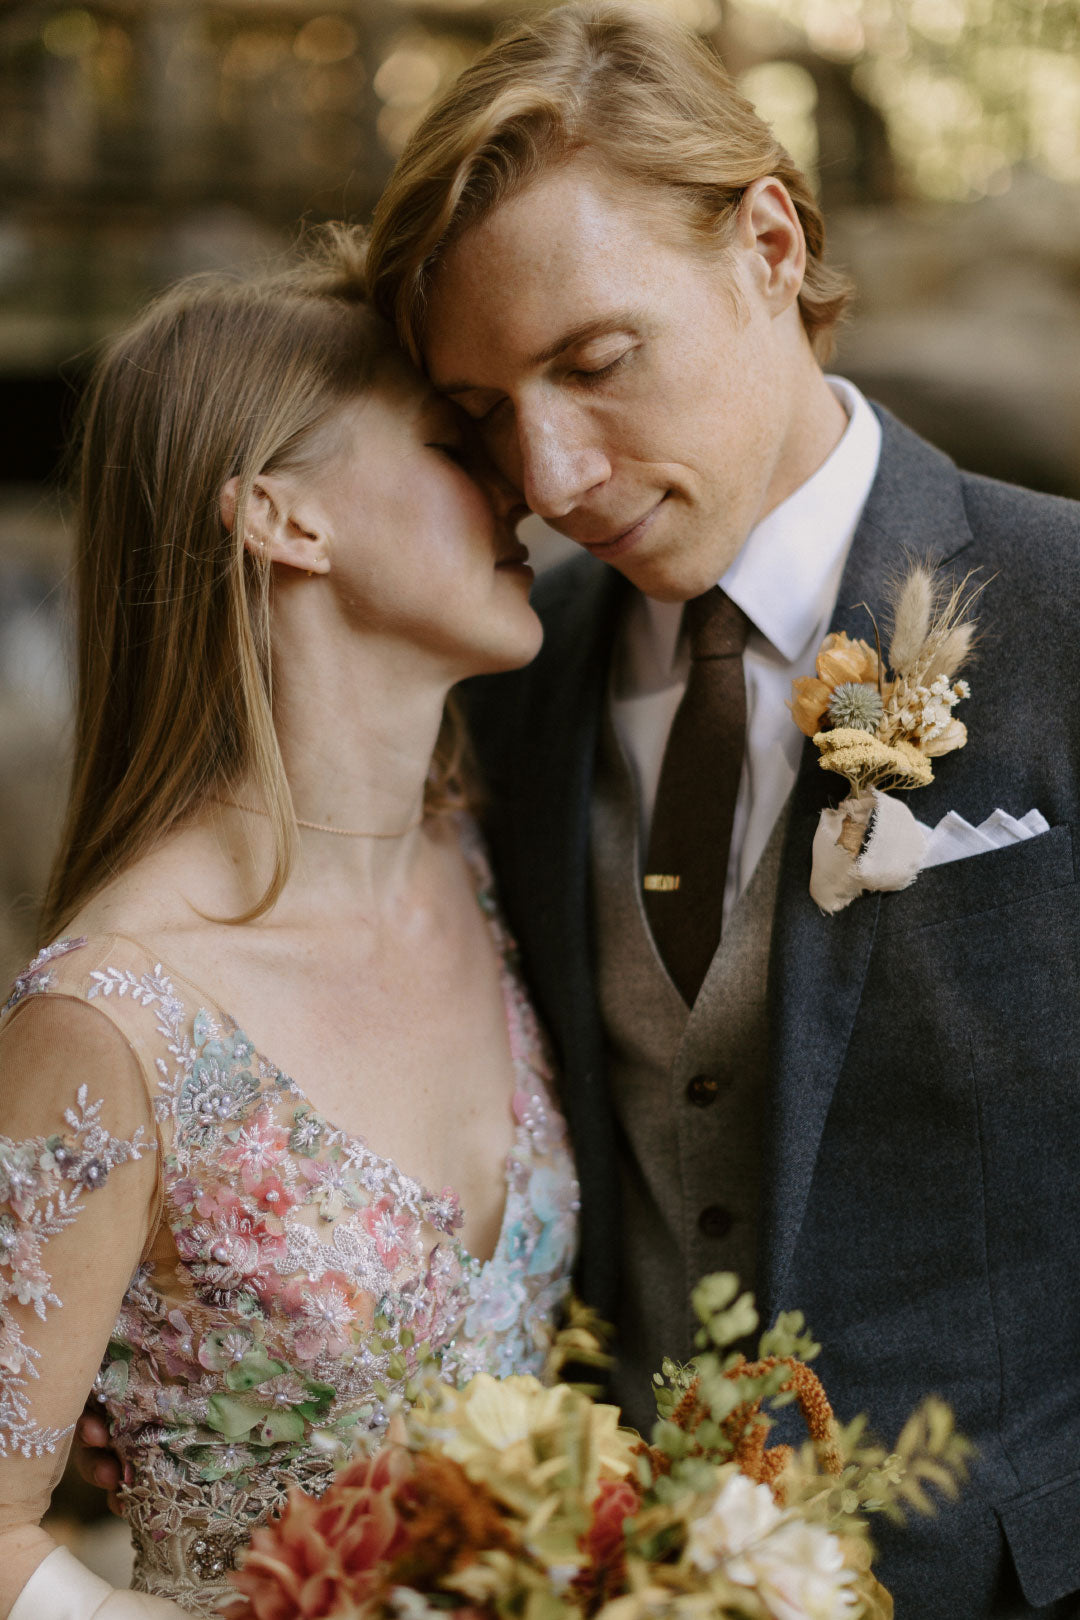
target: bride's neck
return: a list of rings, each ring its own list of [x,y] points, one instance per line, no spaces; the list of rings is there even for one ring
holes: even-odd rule
[[[299,829],[301,854],[290,888],[301,883],[310,897],[321,888],[332,896],[335,884],[345,881],[355,899],[393,891],[408,874],[421,847],[425,786],[442,718],[448,684],[417,650],[357,636],[339,647],[275,646],[274,720]],[[240,786],[234,802],[261,805],[254,783]]]

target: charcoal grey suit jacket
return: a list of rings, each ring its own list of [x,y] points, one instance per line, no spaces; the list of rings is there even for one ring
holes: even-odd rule
[[[1037,807],[1052,830],[1028,842],[928,870],[907,891],[862,897],[837,916],[822,916],[808,897],[812,838],[821,808],[844,795],[808,743],[794,793],[773,932],[770,975],[772,1057],[757,1293],[764,1317],[798,1306],[825,1347],[816,1365],[843,1419],[864,1411],[887,1441],[926,1392],[941,1394],[979,1450],[973,1478],[958,1503],[900,1533],[881,1529],[882,1576],[897,1598],[897,1620],[1003,1620],[1007,1616],[1080,1616],[1080,690],[1080,506],[965,474],[884,412],[881,463],[843,575],[833,627],[865,637],[890,575],[910,548],[990,581],[983,598],[984,637],[963,711],[969,745],[936,762],[936,780],[910,802],[925,823],[954,810],[976,825],[998,806],[1018,817]],[[488,822],[502,895],[537,1002],[557,1045],[583,1189],[582,1292],[612,1319],[618,1290],[619,1228],[613,1124],[593,977],[588,882],[589,806],[597,733],[624,580],[583,554],[539,582],[535,598],[547,625],[543,653],[527,671],[473,684],[469,713],[491,793]]]

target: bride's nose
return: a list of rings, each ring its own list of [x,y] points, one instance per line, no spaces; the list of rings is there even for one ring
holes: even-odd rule
[[[501,473],[482,446],[474,444],[472,454],[471,472],[484,489],[498,518],[513,529],[529,514],[530,510],[520,491]]]

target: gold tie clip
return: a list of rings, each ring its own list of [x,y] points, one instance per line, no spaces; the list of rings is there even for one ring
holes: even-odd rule
[[[668,892],[680,889],[680,875],[655,874],[645,874],[643,881],[644,891],[655,892]]]

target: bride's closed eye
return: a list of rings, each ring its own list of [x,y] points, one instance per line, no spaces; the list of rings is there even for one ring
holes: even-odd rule
[[[464,467],[468,467],[469,457],[468,452],[464,444],[450,441],[428,441],[424,447],[440,452],[457,465]]]

